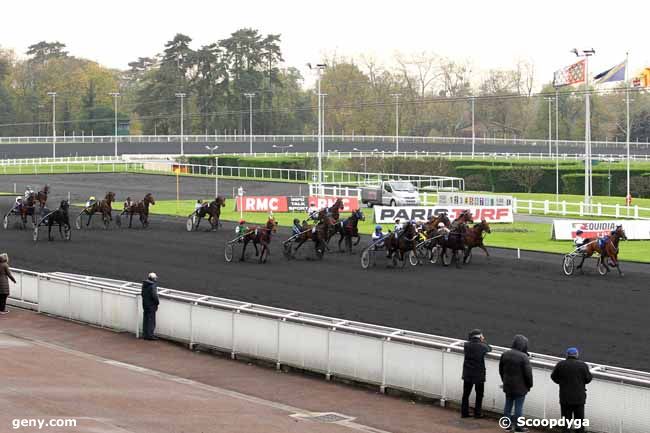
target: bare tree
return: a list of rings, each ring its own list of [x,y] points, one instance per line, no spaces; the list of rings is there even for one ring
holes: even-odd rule
[[[532,191],[535,186],[542,178],[544,174],[543,170],[539,167],[535,166],[527,166],[517,167],[509,171],[509,177],[518,185],[526,189],[527,193],[532,193]]]
[[[420,98],[424,98],[428,89],[430,88],[433,82],[441,76],[441,72],[438,70],[439,62],[439,57],[432,53],[424,52],[406,57],[400,54],[396,54],[396,60],[400,67],[400,71],[407,82],[414,81],[417,86],[417,93]],[[412,88],[416,86],[409,85]]]

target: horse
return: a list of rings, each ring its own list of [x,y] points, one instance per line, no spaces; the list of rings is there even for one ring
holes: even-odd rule
[[[327,228],[326,237],[326,243],[329,243],[330,239],[336,232],[335,226],[339,219],[340,215],[340,211],[344,209],[343,199],[337,198],[335,202],[329,207],[324,208],[320,211],[318,216],[319,220],[319,224],[324,223]]]
[[[603,264],[607,272],[611,271],[607,263],[607,258],[610,258],[610,265],[617,268],[620,277],[624,275],[621,269],[617,258],[619,249],[618,246],[620,240],[627,240],[625,232],[622,226],[618,226],[613,233],[602,240],[595,240],[587,239],[585,248],[584,248],[581,261],[577,268],[583,273],[582,267],[586,258],[591,257],[595,252],[599,253],[600,257],[598,258],[599,264]]]
[[[473,222],[472,216],[470,210],[465,210],[459,214],[457,218],[451,223],[450,228],[452,232],[457,232],[464,233],[467,228],[467,224],[472,224]]]
[[[154,197],[151,193],[147,193],[144,197],[142,201],[137,202],[132,205],[124,210],[124,214],[125,213],[129,214],[129,228],[132,228],[132,220],[134,214],[138,214],[141,223],[144,229],[148,226],[149,206],[151,205],[155,205],[155,201]]]
[[[59,209],[58,209],[50,214],[47,219],[48,231],[48,240],[53,242],[53,238],[51,233],[52,227],[55,223],[58,224],[61,238],[65,240],[65,238],[61,229],[65,226],[68,233],[71,229],[71,225],[70,227],[68,208],[69,210],[69,204],[67,200],[61,200]]]
[[[36,226],[35,213],[35,195],[36,194],[32,193],[27,196],[27,198],[22,200],[22,202],[19,207],[18,210],[20,214],[22,223],[22,228],[25,228],[27,223],[27,217],[31,215],[32,224]]]
[[[276,233],[277,229],[278,223],[272,216],[270,216],[264,228],[257,227],[249,228],[248,230],[242,238],[243,246],[240,261],[245,261],[245,251],[249,242],[252,242],[256,252],[255,256],[259,256],[259,263],[266,263],[270,250],[269,245],[271,241],[272,233]],[[260,253],[257,247],[258,243],[262,245],[262,250]]]
[[[115,192],[107,192],[104,199],[100,201],[93,203],[90,207],[85,209],[84,212],[88,214],[88,220],[86,226],[89,226],[91,221],[92,216],[96,213],[102,213],[102,220],[106,229],[112,220],[112,203],[115,202]]]
[[[489,225],[485,219],[482,219],[480,223],[477,224],[466,232],[464,235],[465,251],[463,259],[463,263],[467,263],[469,257],[473,248],[477,247],[483,250],[489,258],[489,253],[483,243],[483,233],[492,233]]]
[[[49,185],[46,184],[43,188],[42,190],[38,191],[38,193],[36,193],[36,201],[38,201],[41,211],[45,208],[48,196],[50,189]]]
[[[395,264],[396,254],[399,254],[399,260],[404,263],[404,254],[410,250],[415,254],[416,241],[417,235],[415,225],[408,221],[400,233],[391,232],[387,238],[384,244],[387,251],[387,257],[392,259]]]
[[[312,240],[314,244],[314,249],[317,257],[322,258],[323,253],[328,249],[326,241],[328,228],[324,221],[319,222],[315,227],[310,225],[303,221],[302,229],[303,233],[296,238],[297,245],[292,254],[294,257],[295,254],[302,245],[309,240]]]
[[[358,245],[361,239],[358,230],[358,221],[365,221],[365,217],[362,211],[357,209],[352,212],[350,217],[334,225],[335,233],[340,234],[338,245],[339,251],[343,251],[341,248],[341,243],[345,240],[347,248],[350,254],[352,254],[352,238],[356,238],[357,240],[354,246]]]
[[[438,225],[441,221],[446,227],[450,227],[448,226],[452,223],[448,217],[446,212],[442,212],[436,216],[432,215],[429,219],[424,225],[424,230],[428,239],[429,238],[436,236],[438,229]]]
[[[225,206],[226,199],[222,196],[218,196],[207,206],[203,206],[196,211],[197,221],[195,228],[197,230],[202,219],[207,215],[207,219],[211,226],[211,230],[215,231],[218,229],[221,211],[221,207]]]

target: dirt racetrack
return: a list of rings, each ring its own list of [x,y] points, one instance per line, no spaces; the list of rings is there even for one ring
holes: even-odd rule
[[[508,346],[514,333],[522,333],[530,338],[530,350],[560,356],[566,347],[579,346],[585,360],[650,371],[650,353],[647,344],[650,266],[624,263],[625,278],[612,274],[602,277],[596,273],[594,261],[587,264],[587,275],[566,277],[562,274],[560,255],[524,253],[521,260],[516,260],[514,251],[494,250],[490,261],[477,251],[471,264],[461,269],[426,266],[388,269],[380,257],[377,268],[361,270],[358,255],[331,253],[320,263],[302,258],[289,262],[282,255],[279,242],[289,236],[286,230],[280,230],[273,242],[270,262],[264,265],[224,261],[224,242],[234,237],[231,223],[226,223],[218,233],[185,231],[184,220],[153,215],[149,230],[102,229],[97,226],[89,230],[73,231],[71,242],[47,242],[44,234],[36,244],[31,239],[31,232],[18,230],[14,225],[0,233],[0,250],[10,253],[12,266],[33,270],[74,272],[137,281],[151,271],[157,272],[162,286],[320,314],[461,338],[472,328],[481,327],[491,343]],[[36,187],[48,181],[53,190],[52,203],[70,193],[74,199],[84,199],[107,189],[117,191],[119,199],[151,189],[158,198],[175,197],[175,179],[160,176],[132,175],[36,176],[0,176],[0,191],[13,190],[14,181],[22,188],[28,182]],[[185,179],[184,194],[206,195],[214,185],[209,180]],[[288,193],[287,188],[299,189],[298,185],[250,183],[249,188],[257,193]],[[4,213],[10,206],[12,197],[0,198],[0,209]]]

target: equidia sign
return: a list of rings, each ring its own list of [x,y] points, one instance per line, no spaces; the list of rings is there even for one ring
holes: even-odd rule
[[[490,223],[510,223],[514,222],[512,208],[507,206],[476,207],[454,206],[422,206],[418,207],[414,206],[395,207],[375,206],[375,222],[380,223],[391,223],[398,217],[401,221],[414,219],[417,220],[426,220],[433,216],[443,213],[447,213],[448,217],[453,220],[462,212],[469,209],[472,214],[473,220],[478,221],[484,219]]]
[[[618,224],[622,225],[628,239],[633,240],[645,240],[650,239],[650,221],[646,220],[606,220],[598,221],[576,220],[553,220],[553,239],[558,240],[573,240],[576,236],[576,231],[579,229],[583,231],[582,238],[596,238],[605,235],[609,235],[611,231],[615,229]]]

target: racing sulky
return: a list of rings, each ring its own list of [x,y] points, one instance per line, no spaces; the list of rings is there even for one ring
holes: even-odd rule
[[[242,238],[243,246],[240,261],[245,261],[245,253],[248,243],[252,242],[255,249],[255,253],[256,257],[259,257],[258,262],[261,263],[266,263],[267,260],[270,253],[270,243],[272,238],[272,234],[277,232],[278,222],[270,215],[264,227],[250,227]],[[261,245],[261,252],[258,248],[258,244]]]

